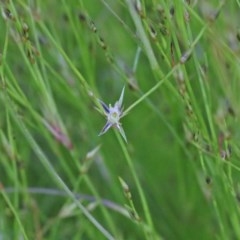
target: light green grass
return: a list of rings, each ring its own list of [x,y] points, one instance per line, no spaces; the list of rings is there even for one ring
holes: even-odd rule
[[[29,1],[1,1],[2,16],[0,20],[0,100],[1,106],[0,127],[0,239],[143,239],[240,239],[240,214],[239,210],[240,188],[240,147],[239,117],[240,41],[238,17],[240,8],[239,1],[142,1],[138,0],[112,1],[107,0],[71,1]],[[122,124],[127,137],[127,144],[117,130],[112,128],[102,136],[97,136],[107,120],[96,110],[101,107],[98,99],[113,104],[117,101],[124,86],[125,90]]]

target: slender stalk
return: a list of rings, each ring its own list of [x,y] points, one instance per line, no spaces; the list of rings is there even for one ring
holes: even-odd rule
[[[20,118],[16,118],[17,114],[13,112],[13,106],[9,102],[9,106],[8,106],[13,118],[16,122],[25,137],[35,153],[38,157],[41,162],[49,173],[53,179],[67,194],[86,217],[105,237],[110,240],[112,240],[115,238],[89,213],[89,212],[78,200],[72,192],[61,178],[57,173],[52,165],[38,145]]]

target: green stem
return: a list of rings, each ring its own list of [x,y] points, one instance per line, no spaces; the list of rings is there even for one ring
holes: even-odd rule
[[[136,185],[141,201],[145,215],[147,223],[153,234],[153,236],[155,232],[154,228],[153,223],[150,212],[145,195],[143,191],[143,189],[137,176],[136,172],[134,168],[133,163],[125,145],[123,140],[117,132],[115,131],[118,141],[122,149],[124,155],[126,159]],[[148,229],[144,229],[145,231],[146,236],[148,236],[148,232],[146,230]]]
[[[172,75],[177,68],[178,67],[178,63],[177,65],[175,65],[167,75],[154,86],[143,95],[136,101],[126,109],[123,113],[122,117],[123,117],[128,114],[131,110],[144,100],[161,86],[165,81],[166,80]]]
[[[75,196],[72,192],[60,177],[54,169],[54,168],[36,142],[33,138],[20,118],[16,118],[17,114],[13,112],[13,107],[9,102],[8,100],[9,105],[8,106],[13,117],[13,118],[16,122],[31,146],[35,153],[38,157],[39,159],[51,176],[59,186],[63,189],[76,205],[88,219],[106,238],[110,240],[114,240],[114,237],[97,221],[81,203],[77,200]]]
[[[154,70],[159,69],[159,67],[158,63],[151,46],[147,36],[145,32],[140,18],[138,14],[137,13],[132,0],[126,0],[126,4],[127,4],[132,18],[136,27],[139,37],[141,40],[146,53],[148,58],[150,62],[151,68]]]
[[[11,210],[19,226],[25,240],[26,240],[30,239],[28,238],[24,228],[18,215],[17,212],[16,212],[14,207],[11,202],[7,196],[4,191],[4,189],[1,189],[0,191],[4,199]]]

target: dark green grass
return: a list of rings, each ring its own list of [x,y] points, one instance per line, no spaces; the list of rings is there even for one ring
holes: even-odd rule
[[[238,13],[240,5],[239,1],[137,1],[126,0],[122,1],[1,1],[2,17],[0,21],[0,101],[1,105],[0,120],[0,181],[1,185],[0,210],[0,239],[200,239],[240,239],[239,199],[240,157],[239,142],[239,101],[240,53]],[[106,121],[97,109],[101,111],[99,100],[113,104],[117,101],[124,86],[125,90],[122,124],[127,137],[127,144],[116,129],[111,129],[102,136],[98,136]]]

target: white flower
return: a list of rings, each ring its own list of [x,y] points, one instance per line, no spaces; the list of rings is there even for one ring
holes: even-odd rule
[[[126,136],[124,131],[121,125],[120,120],[122,116],[123,110],[122,104],[124,95],[124,92],[125,88],[122,89],[121,95],[119,99],[114,105],[113,108],[110,103],[108,107],[103,101],[99,100],[104,111],[103,112],[107,119],[107,122],[99,134],[99,136],[103,135],[105,133],[112,127],[116,127],[119,131],[125,141],[127,142]]]

